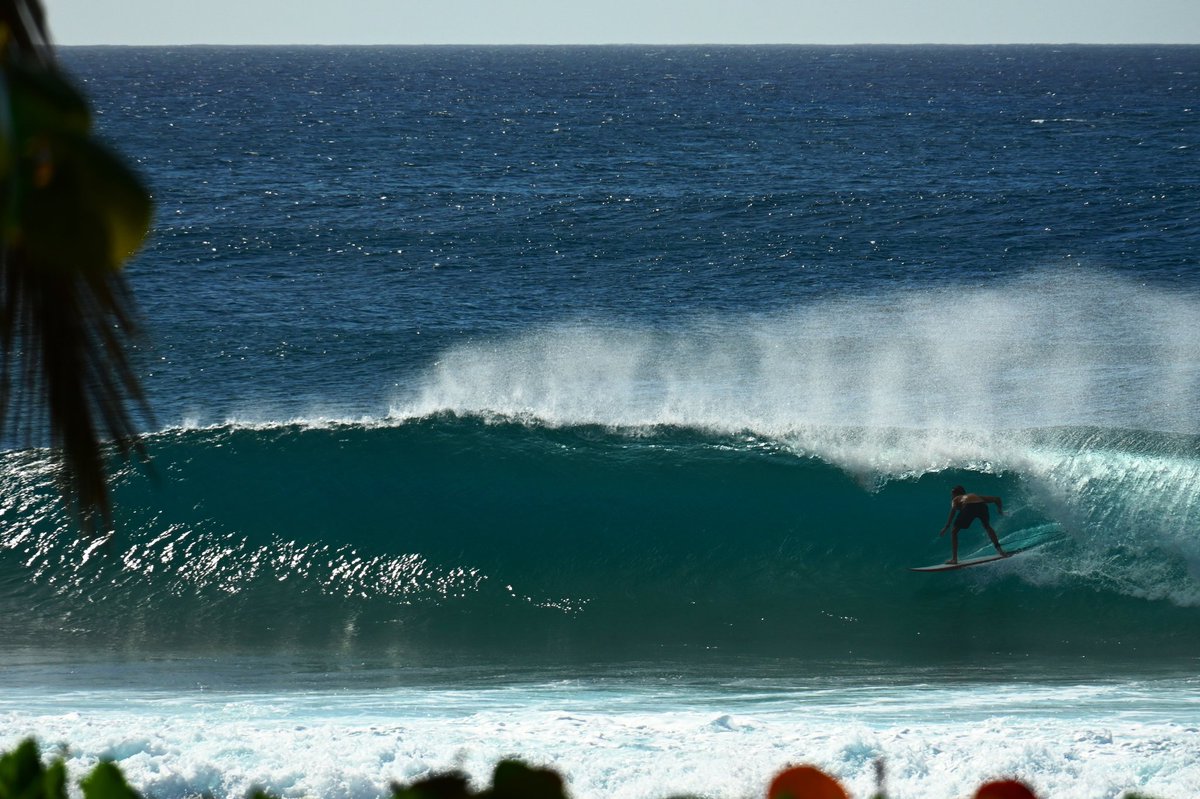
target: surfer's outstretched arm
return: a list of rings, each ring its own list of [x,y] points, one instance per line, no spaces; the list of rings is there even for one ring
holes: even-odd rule
[[[952,503],[950,510],[947,521],[939,533],[939,537],[945,534],[950,527],[951,523],[954,518],[956,510],[957,510]]]
[[[1002,500],[1000,496],[983,496],[979,498],[986,503],[996,504],[998,515],[1003,515]]]

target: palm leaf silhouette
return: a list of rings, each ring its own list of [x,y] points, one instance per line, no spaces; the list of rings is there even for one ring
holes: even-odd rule
[[[142,453],[134,413],[149,419],[149,411],[127,353],[139,333],[134,303],[120,269],[148,233],[152,209],[150,196],[136,175],[90,135],[91,117],[87,102],[56,66],[42,8],[37,0],[0,0],[0,223],[0,418],[11,437],[51,446],[59,463],[63,493],[76,508],[87,530],[111,526],[111,506],[105,469],[110,454]]]

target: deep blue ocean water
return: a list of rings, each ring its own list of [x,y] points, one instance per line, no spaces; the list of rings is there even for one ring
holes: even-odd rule
[[[146,329],[134,355],[154,414],[144,422],[152,466],[120,466],[115,482],[116,530],[105,540],[81,539],[58,501],[44,451],[0,454],[0,644],[8,687],[0,690],[0,743],[31,733],[68,744],[73,768],[112,756],[153,796],[239,795],[256,783],[285,796],[374,797],[396,780],[456,765],[481,778],[499,756],[516,752],[566,770],[577,796],[758,795],[772,770],[803,759],[830,769],[864,797],[882,757],[893,797],[964,795],[989,776],[1017,774],[1054,797],[1114,797],[1133,787],[1170,799],[1200,794],[1195,670],[1200,653],[1200,47],[204,48],[65,48],[61,57],[94,102],[98,130],[143,173],[158,203],[152,238],[127,271]],[[1007,562],[939,576],[907,571],[949,555],[938,535],[953,484],[1004,497],[1001,539],[1037,547]],[[962,535],[963,556],[991,550],[977,525]]]

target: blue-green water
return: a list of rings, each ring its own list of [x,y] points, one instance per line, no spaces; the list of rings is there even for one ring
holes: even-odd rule
[[[989,450],[995,462],[888,476],[847,454],[951,446],[914,431],[850,429],[804,431],[779,440],[744,432],[721,435],[674,427],[633,431],[437,416],[389,423],[217,428],[159,433],[150,439],[155,457],[152,475],[130,468],[118,479],[119,532],[101,544],[69,534],[69,518],[25,454],[10,455],[6,496],[21,497],[26,529],[9,544],[25,560],[13,569],[26,580],[8,606],[28,619],[9,638],[31,645],[144,647],[149,653],[342,649],[362,658],[400,647],[411,664],[454,658],[687,661],[698,651],[802,657],[876,657],[902,664],[972,663],[982,656],[1088,656],[1154,665],[1197,656],[1194,542],[1188,522],[1196,504],[1196,437],[1080,429],[1008,431],[955,444]],[[942,561],[950,544],[937,536],[948,502],[948,485],[963,483],[1004,497],[1009,511],[995,524],[1009,546],[1043,545],[1013,561],[953,575],[914,575],[905,567]],[[978,526],[963,533],[964,556],[987,542]],[[806,446],[840,454],[845,463],[806,453]]]
[[[867,796],[877,757],[890,763],[892,796],[963,795],[988,776],[1018,774],[1054,797],[1113,797],[1132,787],[1179,799],[1197,794],[1195,668],[1200,651],[1200,354],[1198,49],[1193,47],[775,48],[75,48],[62,55],[94,100],[99,126],[146,174],[159,209],[150,243],[127,271],[147,328],[134,356],[155,416],[145,421],[151,466],[120,466],[114,483],[117,529],[104,540],[81,539],[57,499],[45,452],[13,448],[0,455],[0,635],[8,688],[0,691],[2,742],[30,733],[69,743],[74,767],[111,755],[155,796],[240,795],[253,782],[285,795],[370,798],[397,780],[460,763],[478,778],[497,757],[519,751],[567,770],[577,796],[757,795],[771,770],[805,759],[834,771]],[[938,537],[953,484],[1004,497],[1001,538],[1039,546],[1003,563],[936,576],[907,570],[947,558],[949,541]],[[990,547],[977,525],[962,535],[963,556]],[[304,775],[278,753],[303,752]]]

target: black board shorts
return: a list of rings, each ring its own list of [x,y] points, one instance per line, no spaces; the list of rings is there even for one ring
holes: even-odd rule
[[[970,503],[963,505],[959,511],[954,524],[954,529],[964,529],[972,525],[975,520],[979,519],[986,524],[990,522],[990,517],[987,503],[979,502],[981,503]]]

